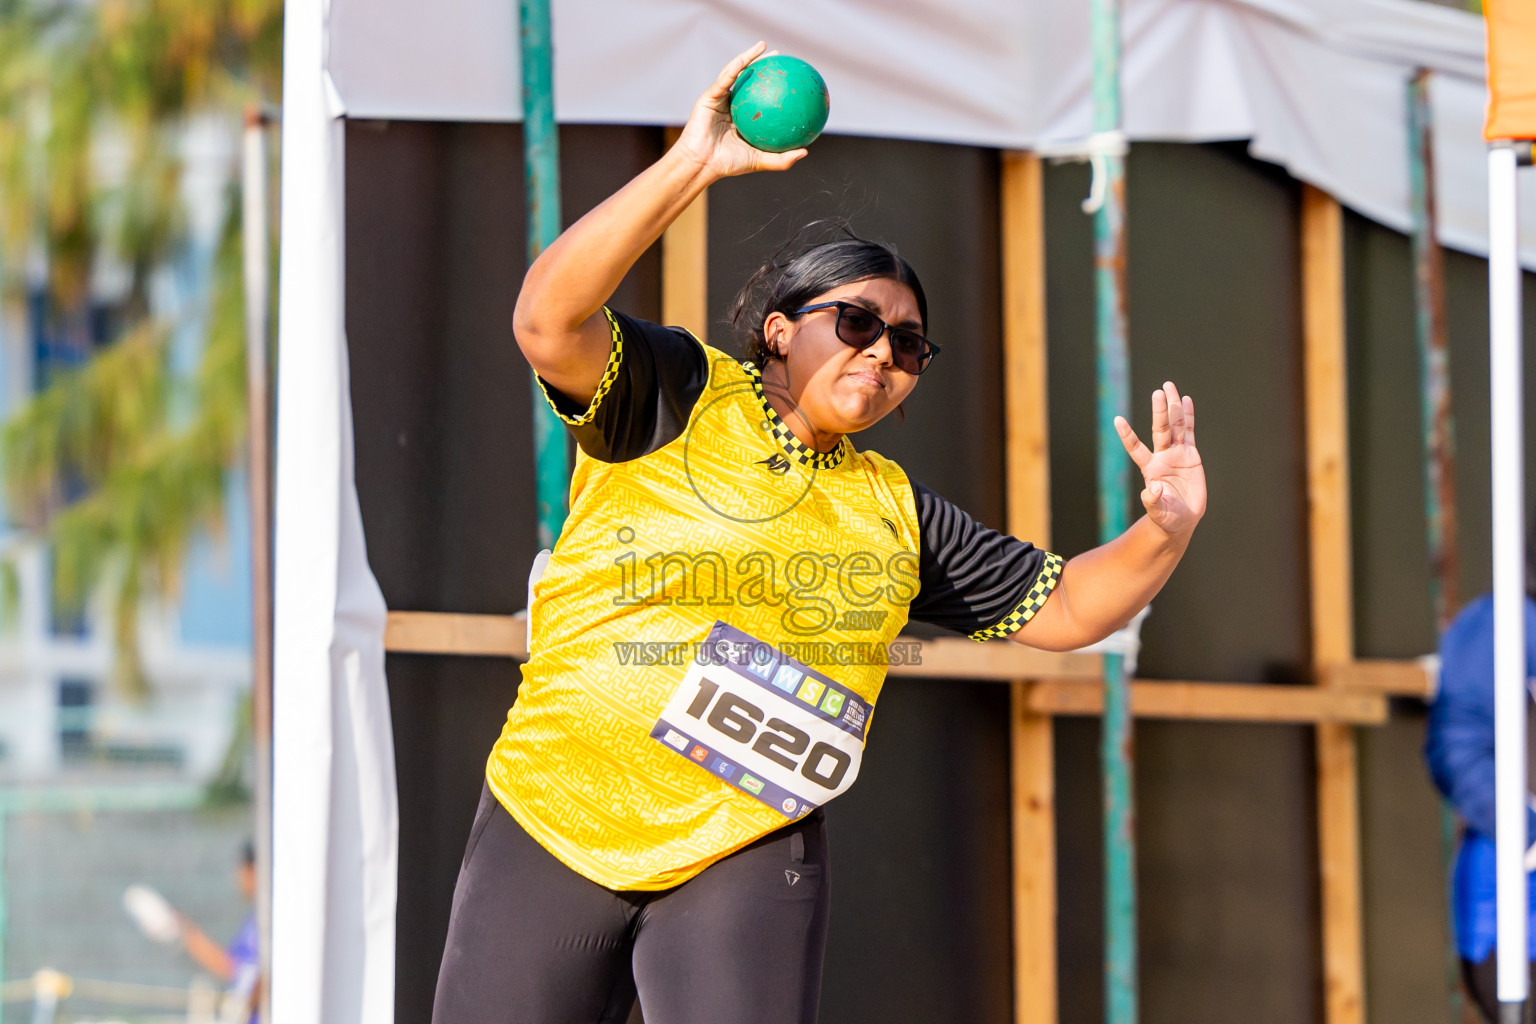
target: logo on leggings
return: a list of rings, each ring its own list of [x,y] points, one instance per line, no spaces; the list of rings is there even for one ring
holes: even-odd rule
[[[794,886],[799,880],[801,876],[797,873],[789,869],[785,869],[785,875],[787,883],[791,886]]]

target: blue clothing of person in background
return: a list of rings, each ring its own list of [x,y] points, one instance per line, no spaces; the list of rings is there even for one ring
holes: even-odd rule
[[[253,910],[247,916],[226,949],[233,975],[228,980],[229,990],[235,993],[248,1004],[255,1002],[255,991],[260,969],[259,933],[256,915]],[[248,1024],[258,1024],[258,1011],[253,1007]]]
[[[1433,782],[1456,809],[1466,826],[1452,877],[1452,910],[1458,951],[1468,989],[1491,1022],[1497,1019],[1494,960],[1496,940],[1493,626],[1493,597],[1485,596],[1468,605],[1451,623],[1441,640],[1440,687],[1430,710],[1425,752]],[[1526,597],[1526,679],[1536,678],[1536,601]],[[1527,837],[1536,841],[1536,816],[1527,805]],[[1536,960],[1536,915],[1531,914],[1531,956]],[[1536,902],[1535,883],[1530,894]]]
[[[247,915],[240,928],[227,946],[226,951],[236,974],[245,968],[259,967],[259,940],[257,920],[254,911]]]

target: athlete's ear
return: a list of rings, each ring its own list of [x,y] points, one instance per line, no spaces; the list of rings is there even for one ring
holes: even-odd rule
[[[783,346],[785,341],[793,335],[793,322],[785,314],[776,311],[769,314],[764,323],[764,337],[768,348],[776,357],[783,358],[786,354]]]

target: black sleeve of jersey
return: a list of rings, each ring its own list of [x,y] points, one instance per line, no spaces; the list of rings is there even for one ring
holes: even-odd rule
[[[539,384],[549,402],[587,456],[610,463],[625,462],[652,453],[681,436],[708,379],[708,364],[702,345],[681,328],[664,327],[604,308],[613,338],[609,361],[594,399],[584,407],[539,379]]]
[[[960,632],[978,640],[1009,636],[1025,624],[1043,605],[1061,576],[1061,557],[981,525],[962,510],[915,480],[913,485],[920,536],[919,591],[910,608],[910,618]]]

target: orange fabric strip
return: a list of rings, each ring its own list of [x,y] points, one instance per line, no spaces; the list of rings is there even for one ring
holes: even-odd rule
[[[1488,31],[1488,73],[1490,93],[1485,134],[1487,140],[1503,139],[1524,140],[1536,139],[1536,4],[1528,0],[1484,0]]]

